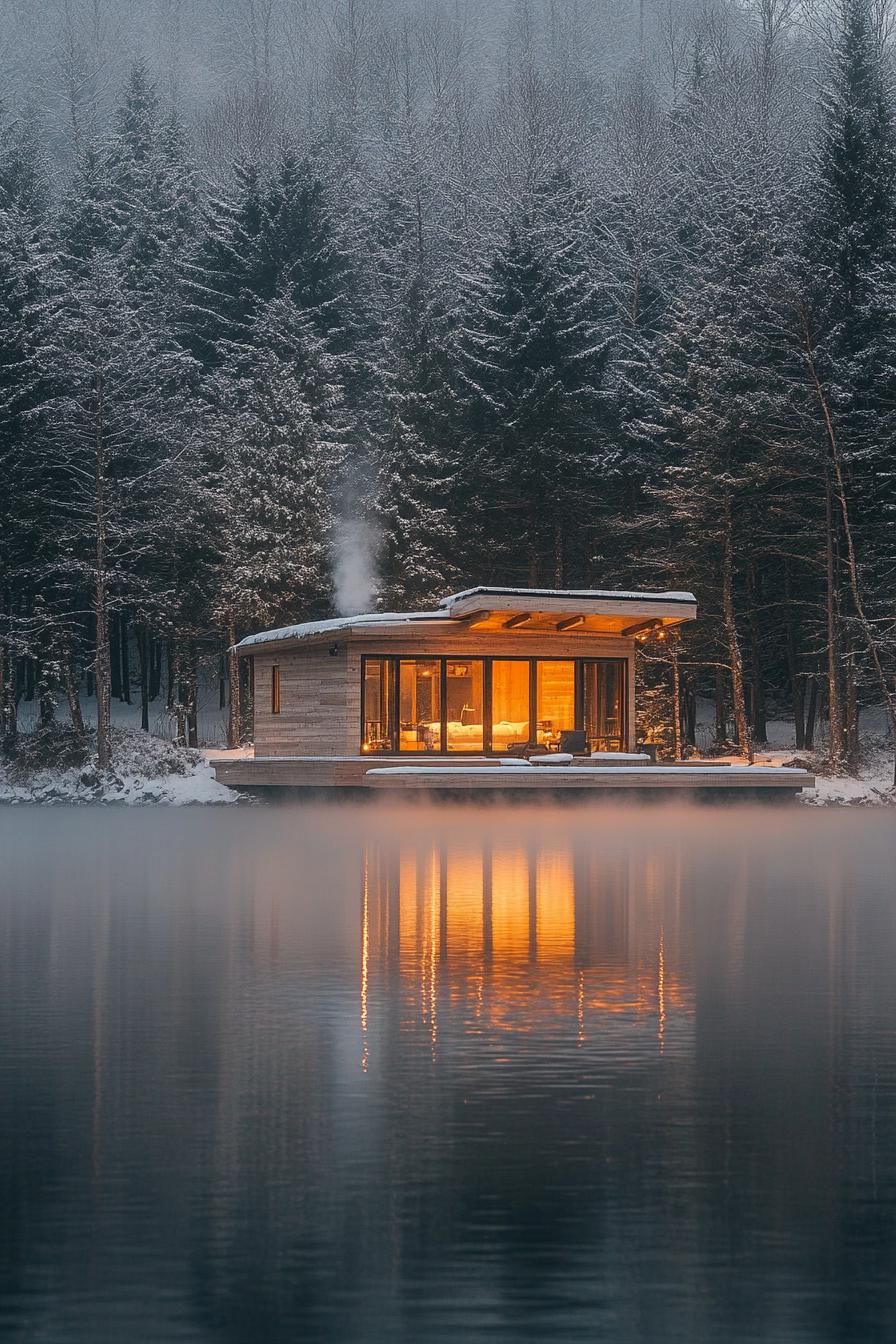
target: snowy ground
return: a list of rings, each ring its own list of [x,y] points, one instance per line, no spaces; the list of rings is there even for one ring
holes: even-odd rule
[[[868,750],[856,776],[833,776],[826,773],[827,768],[823,757],[813,753],[797,752],[791,749],[756,750],[754,764],[779,766],[797,764],[809,769],[816,776],[816,789],[804,791],[800,796],[800,802],[817,806],[846,805],[896,805],[896,790],[893,786],[894,765],[892,753],[881,745]],[[723,758],[743,764],[743,758],[733,757]]]
[[[239,801],[240,795],[215,781],[211,765],[201,752],[178,748],[164,740],[125,729],[114,730],[114,767],[104,777],[97,772],[94,743],[79,751],[66,731],[54,734],[54,741],[36,749],[26,738],[18,760],[0,764],[0,804],[70,804],[93,803],[118,804],[229,804]],[[48,759],[61,759],[62,764],[48,765]]]
[[[200,708],[200,736],[205,748],[200,752],[176,748],[168,739],[172,728],[162,705],[155,708],[150,736],[139,730],[139,705],[112,704],[116,742],[115,769],[102,781],[88,752],[69,762],[65,748],[61,752],[62,764],[50,765],[51,751],[30,755],[27,745],[19,763],[0,763],[0,804],[37,802],[50,803],[95,802],[141,804],[233,803],[242,796],[214,780],[212,761],[253,754],[250,746],[231,753],[223,747],[225,716],[218,708],[216,682],[209,676]],[[865,755],[857,776],[827,776],[823,753],[797,753],[794,748],[792,724],[780,719],[769,723],[769,748],[756,751],[756,763],[769,765],[802,764],[816,775],[817,788],[801,794],[801,802],[813,805],[896,805],[892,752],[885,744],[883,715],[864,714],[862,726]],[[698,750],[706,751],[712,741],[712,707],[709,700],[698,702]],[[21,704],[19,720],[24,744],[32,740],[29,717],[31,706]],[[89,725],[94,702],[84,698],[85,717]],[[65,718],[60,706],[60,733],[66,737]]]

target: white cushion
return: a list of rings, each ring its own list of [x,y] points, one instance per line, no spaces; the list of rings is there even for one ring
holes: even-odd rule
[[[568,753],[555,752],[542,755],[533,755],[529,757],[529,763],[533,765],[546,766],[567,766],[571,764],[574,758],[572,754]]]
[[[517,767],[522,766],[528,768],[530,762],[524,758],[518,757],[502,757],[499,762],[501,766]]]

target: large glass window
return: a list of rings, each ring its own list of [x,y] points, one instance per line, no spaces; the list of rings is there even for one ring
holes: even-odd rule
[[[364,658],[362,678],[362,750],[366,752],[454,752],[478,755],[488,746],[496,755],[522,743],[536,741],[544,747],[559,747],[564,730],[584,730],[592,751],[626,750],[627,666],[626,659],[522,659],[406,658],[385,656]]]
[[[447,751],[480,752],[484,749],[484,687],[483,664],[481,660],[458,659],[447,660],[445,681],[447,740]]]
[[[393,693],[394,679],[394,661],[388,658],[366,658],[363,665],[362,702],[363,736],[362,752],[388,752],[394,749]]]
[[[576,729],[575,701],[575,661],[539,661],[536,666],[536,684],[537,688],[536,717],[537,742],[548,746],[558,744],[561,731]]]
[[[530,731],[530,665],[528,661],[510,660],[495,660],[492,664],[492,751],[505,752],[509,746],[528,742]]]
[[[441,661],[436,659],[424,660],[401,660],[399,667],[399,745],[401,751],[441,751]]]
[[[592,751],[625,751],[625,706],[627,665],[625,659],[604,659],[584,663],[584,726],[587,738]]]

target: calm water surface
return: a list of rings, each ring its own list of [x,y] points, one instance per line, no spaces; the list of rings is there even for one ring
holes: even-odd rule
[[[300,1341],[690,1341],[880,1341],[896,1339],[896,826],[888,812],[782,810],[373,809],[292,807],[236,810],[8,810],[0,813],[0,1337],[29,1344]]]

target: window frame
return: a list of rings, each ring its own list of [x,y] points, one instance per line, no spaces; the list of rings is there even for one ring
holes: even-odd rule
[[[621,750],[627,750],[630,718],[629,688],[630,658],[625,655],[547,657],[499,654],[492,655],[455,653],[437,654],[404,654],[373,653],[361,655],[359,740],[362,753],[365,743],[365,706],[364,689],[367,662],[389,662],[391,666],[389,696],[389,753],[363,753],[368,754],[390,754],[413,757],[421,753],[401,750],[399,721],[400,667],[401,662],[435,662],[439,663],[441,732],[438,756],[504,756],[503,752],[495,753],[492,742],[492,713],[493,709],[492,666],[494,662],[519,662],[529,664],[529,736],[536,724],[537,700],[537,664],[550,663],[574,663],[574,730],[585,731],[585,682],[587,665],[611,662],[621,664],[620,687]],[[456,661],[477,661],[483,663],[483,750],[455,750],[449,753],[447,745],[447,664]]]
[[[281,671],[279,662],[271,663],[271,716],[277,716],[281,714],[282,698]]]

